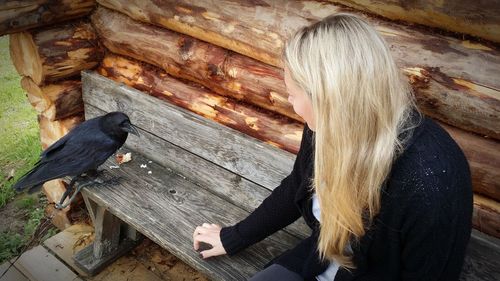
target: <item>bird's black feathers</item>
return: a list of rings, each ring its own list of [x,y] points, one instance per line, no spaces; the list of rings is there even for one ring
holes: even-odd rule
[[[95,170],[120,148],[126,140],[130,129],[134,130],[127,115],[120,112],[113,112],[96,118],[88,120],[78,125],[66,135],[60,139],[41,153],[39,161],[35,164],[34,168],[25,174],[13,187],[19,191],[29,188],[30,189],[50,180],[67,176],[77,176],[91,170]]]

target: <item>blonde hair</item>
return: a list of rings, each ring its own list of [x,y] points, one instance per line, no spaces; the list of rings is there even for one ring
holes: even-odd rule
[[[321,258],[335,261],[345,268],[355,268],[350,251],[346,250],[349,243],[358,241],[365,233],[366,229],[380,209],[381,189],[391,169],[393,162],[404,147],[405,140],[398,138],[402,132],[408,132],[417,125],[411,123],[413,110],[418,113],[409,84],[397,67],[386,43],[370,24],[355,15],[344,13],[340,13],[328,17],[295,33],[287,43],[284,52],[284,60],[293,80],[301,87],[312,100],[315,124],[314,174],[311,184],[317,194],[321,210],[321,219],[318,249]]]

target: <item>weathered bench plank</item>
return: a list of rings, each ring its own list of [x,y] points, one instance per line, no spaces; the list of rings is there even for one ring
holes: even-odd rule
[[[119,84],[92,71],[82,71],[83,90],[85,93],[83,97],[84,103],[93,105],[107,112],[118,110],[128,114],[135,124],[147,131],[227,169],[271,190],[278,186],[281,180],[290,173],[295,155],[265,143],[233,129],[229,128],[154,97],[145,94],[123,84]]]
[[[230,257],[225,256],[202,260],[192,246],[192,236],[195,226],[208,222],[227,224],[233,223],[247,216],[248,212],[238,207],[233,205],[173,172],[166,169],[155,162],[149,163],[148,159],[135,152],[133,161],[120,166],[120,169],[114,169],[109,172],[116,179],[110,184],[105,184],[84,188],[84,194],[101,206],[105,206],[110,212],[177,256],[206,274],[215,280],[244,280],[253,274],[272,258],[297,243],[300,240],[282,230],[237,255]],[[114,163],[108,159],[104,167],[108,167]],[[147,164],[147,169],[140,168],[140,164]]]
[[[469,243],[465,260],[460,280],[464,281],[468,280],[473,281],[479,280],[488,281],[495,281],[500,280],[500,240],[496,238],[485,235],[474,229]]]

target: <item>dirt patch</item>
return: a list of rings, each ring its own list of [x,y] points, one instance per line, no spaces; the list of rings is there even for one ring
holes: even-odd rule
[[[2,222],[0,225],[0,233],[2,232],[11,231],[16,233],[23,234],[24,225],[27,219],[29,214],[28,210],[20,209],[17,205],[17,201],[12,201],[8,203],[2,208],[0,210],[0,217],[2,218]]]
[[[178,258],[148,239],[146,239],[141,244],[132,251],[132,255],[133,255],[152,272],[163,280],[186,280],[207,281],[211,280],[204,275],[191,267]]]
[[[43,216],[44,210],[43,208],[46,203],[46,198],[42,193],[30,195],[24,194],[19,195],[13,200],[9,202],[0,209],[0,217],[2,217],[2,222],[0,225],[0,263],[17,255],[38,245],[46,238],[56,233],[56,231],[47,218]]]

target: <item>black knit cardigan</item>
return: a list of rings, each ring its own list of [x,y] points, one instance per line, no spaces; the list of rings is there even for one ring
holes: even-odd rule
[[[405,144],[405,150],[396,160],[382,190],[380,211],[359,241],[351,243],[355,269],[350,271],[341,267],[335,277],[334,281],[355,280],[458,280],[471,232],[472,202],[472,188],[469,167],[463,153],[447,132],[431,119],[420,117],[420,121]],[[312,194],[308,187],[308,183],[313,174],[313,132],[305,125],[300,148],[291,173],[281,181],[280,185],[245,219],[232,226],[224,227],[220,234],[223,246],[229,255],[234,254],[292,223],[302,216],[311,229],[311,235],[289,250],[272,260],[268,264],[277,263],[299,274],[306,280],[311,280],[326,269],[329,263],[320,261],[317,249],[319,225],[312,212]]]

